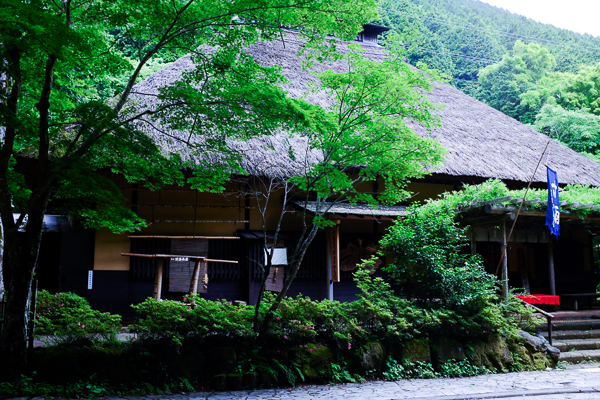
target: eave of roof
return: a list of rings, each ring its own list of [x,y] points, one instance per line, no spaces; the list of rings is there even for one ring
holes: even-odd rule
[[[327,210],[327,214],[348,215],[382,217],[395,217],[407,215],[408,211],[406,206],[395,206],[379,205],[375,207],[365,204],[335,203],[337,204],[318,202],[312,202],[296,201],[295,205],[312,213],[315,213],[321,210]]]

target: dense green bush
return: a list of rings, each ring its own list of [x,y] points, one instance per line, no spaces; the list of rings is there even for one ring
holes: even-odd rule
[[[246,338],[255,335],[252,330],[251,321],[253,308],[246,306],[238,306],[226,301],[211,301],[203,299],[196,295],[187,295],[182,302],[167,300],[158,301],[150,297],[138,305],[132,306],[139,315],[139,319],[132,327],[132,331],[137,334],[143,339],[149,338],[154,339],[172,339],[177,342],[185,338],[192,338],[199,339],[208,335],[215,336]]]
[[[92,309],[84,298],[72,293],[63,293],[51,294],[45,290],[40,290],[37,295],[35,323],[35,335],[40,336],[48,336],[49,341],[60,343],[71,343],[82,340],[110,339],[115,337],[118,330],[121,326],[121,316],[104,313]]]
[[[443,308],[429,308],[395,295],[389,283],[369,275],[369,259],[354,275],[360,292],[357,300],[349,303],[330,301],[313,301],[306,297],[286,298],[278,309],[265,341],[259,343],[252,325],[254,309],[250,306],[237,306],[225,301],[210,301],[194,296],[186,296],[183,302],[148,300],[134,307],[141,318],[129,328],[138,335],[136,340],[125,342],[90,342],[85,346],[53,346],[36,349],[32,357],[32,370],[39,371],[34,380],[25,377],[18,385],[0,387],[0,391],[14,394],[41,393],[61,393],[56,387],[80,387],[91,375],[98,378],[88,385],[92,390],[88,395],[124,392],[146,387],[156,391],[183,382],[197,390],[203,387],[224,390],[233,382],[237,382],[235,388],[247,387],[292,386],[299,383],[358,382],[368,379],[396,379],[470,375],[487,372],[485,368],[474,366],[469,359],[434,367],[428,362],[403,360],[407,340],[418,339],[427,346],[440,337],[450,337],[466,346],[470,343],[481,342],[491,334],[501,333],[505,337],[513,336],[521,322],[522,308],[517,302],[491,302],[472,315]],[[101,320],[110,316],[89,309],[84,300],[71,294],[50,295],[46,292],[40,295],[41,316],[37,319],[44,333],[63,332],[63,342],[73,342],[78,338],[90,338],[90,332],[83,335],[81,325],[94,326],[93,318]],[[269,307],[274,297],[267,294],[263,307]],[[118,317],[111,315],[105,326],[118,321]]]
[[[461,310],[466,309],[470,312],[479,310],[495,298],[498,282],[493,275],[486,273],[479,256],[462,254],[462,249],[468,243],[462,228],[458,227],[452,210],[435,207],[413,207],[405,218],[397,221],[381,242],[384,252],[393,258],[394,262],[386,269],[398,284],[403,294],[420,304],[432,308],[444,308],[452,310]]]

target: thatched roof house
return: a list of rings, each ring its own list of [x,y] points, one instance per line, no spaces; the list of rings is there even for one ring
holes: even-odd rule
[[[507,181],[528,182],[548,141],[548,137],[446,84],[440,82],[428,96],[434,103],[443,104],[445,109],[438,111],[443,127],[434,130],[433,134],[448,151],[446,160],[440,168],[431,172],[438,176],[469,181],[467,177],[477,179],[499,178]],[[295,33],[287,32],[284,44],[280,41],[254,44],[246,50],[262,66],[280,65],[289,83],[282,86],[291,96],[297,98],[306,95],[307,101],[327,107],[328,99],[322,95],[308,92],[308,82],[314,79],[309,71],[302,69],[302,59],[297,56],[301,41]],[[542,164],[549,162],[549,166],[556,170],[561,184],[573,183],[600,186],[600,165],[557,142],[552,140]],[[305,168],[317,154],[306,154],[303,140],[297,140],[293,145],[298,156],[294,161],[284,151],[277,151],[277,146],[261,146],[260,142],[237,144],[239,151],[247,150],[247,166],[254,174],[253,166],[268,161],[271,168],[291,171],[297,168]],[[133,92],[151,95],[147,97],[136,95],[136,102],[146,103],[162,87],[176,81],[183,72],[194,67],[189,55],[181,58],[172,64],[137,84]],[[181,146],[176,140],[158,133],[153,126],[143,124],[139,126],[153,136],[161,146],[168,148]],[[378,60],[384,57],[383,49],[374,43],[362,42],[367,58]],[[346,69],[343,61],[323,66],[315,63],[314,70],[319,71],[333,69],[341,72]],[[534,182],[546,182],[544,169],[539,167]],[[185,132],[170,132],[175,137],[188,138]],[[426,128],[415,126],[416,133],[427,134]],[[273,152],[275,157],[268,156],[263,152]],[[272,138],[277,145],[283,139]],[[344,44],[340,43],[340,51],[344,51]],[[256,151],[262,148],[263,153]]]

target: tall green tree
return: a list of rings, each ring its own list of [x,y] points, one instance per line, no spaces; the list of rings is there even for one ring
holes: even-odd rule
[[[566,83],[559,102],[564,108],[573,109],[582,109],[586,108],[596,115],[600,115],[600,64],[583,66],[579,72],[571,79]]]
[[[392,36],[389,41],[387,58],[380,62],[364,59],[360,47],[353,47],[344,57],[348,72],[338,73],[331,70],[319,74],[311,89],[328,97],[332,103],[324,109],[306,104],[304,108],[308,123],[296,135],[305,142],[304,154],[317,154],[305,167],[258,183],[254,191],[262,215],[265,232],[265,250],[268,255],[264,268],[261,292],[255,310],[255,327],[263,339],[273,315],[290,287],[308,249],[319,229],[334,224],[326,217],[331,208],[337,204],[362,202],[375,206],[380,203],[394,204],[407,198],[405,187],[407,180],[424,176],[428,167],[436,165],[442,160],[443,152],[437,141],[424,135],[417,135],[413,130],[416,125],[427,131],[441,124],[434,112],[438,107],[429,101],[426,94],[433,86],[434,71],[428,70],[423,72],[413,69],[403,61],[406,53],[397,39]],[[284,205],[294,195],[307,212],[302,215],[302,230],[297,237],[297,244],[291,257],[283,288],[264,315],[260,315],[262,296],[283,217],[288,211],[283,207],[271,244],[266,240],[267,210],[275,195],[280,196],[282,192]],[[383,189],[376,194],[364,187],[379,178],[384,182]]]
[[[577,110],[567,110],[557,105],[545,104],[537,116],[534,125],[537,130],[563,143],[572,149],[585,155],[597,161],[600,161],[600,117],[591,113],[587,109]]]
[[[505,55],[502,61],[488,66],[479,71],[479,81],[481,85],[481,98],[489,105],[506,114],[523,122],[532,122],[537,110],[530,110],[527,104],[522,104],[521,95],[534,88],[536,82],[551,71],[555,65],[555,59],[546,48],[535,44],[527,44],[517,41],[511,54]]]
[[[182,180],[178,156],[164,152],[135,128],[136,121],[161,116],[167,129],[182,129],[199,119],[211,128],[205,143],[218,150],[230,138],[245,138],[270,132],[299,117],[293,103],[276,84],[282,79],[276,69],[261,67],[243,53],[244,47],[259,40],[274,40],[281,37],[281,27],[297,28],[305,39],[304,53],[310,57],[327,58],[332,52],[332,44],[324,39],[329,34],[348,39],[361,30],[361,24],[376,18],[373,0],[261,0],[133,0],[31,0],[4,0],[0,12],[0,76],[3,82],[0,98],[0,126],[2,130],[2,146],[0,150],[0,209],[5,247],[3,273],[7,302],[6,319],[0,340],[1,364],[10,373],[18,373],[26,363],[25,309],[37,263],[44,215],[52,198],[90,227],[106,226],[116,232],[135,230],[145,224],[122,201],[118,188],[98,172],[105,168],[121,174],[130,182],[142,181],[152,188]],[[161,92],[158,108],[138,99],[132,104],[132,88],[153,60],[173,58],[183,52],[191,52],[198,68]],[[14,169],[18,156],[34,160],[35,171],[27,182]],[[210,177],[225,178],[226,174],[202,175],[202,169],[194,183],[202,189],[219,187]],[[208,131],[197,127],[189,131],[194,135],[206,135]],[[198,146],[194,151],[201,152],[206,147]]]

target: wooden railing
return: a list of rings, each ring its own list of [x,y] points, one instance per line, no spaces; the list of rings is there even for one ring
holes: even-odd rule
[[[547,321],[548,337],[549,344],[552,345],[552,321],[555,317],[555,316],[543,310],[520,299],[525,305],[534,309],[543,316],[545,317]]]

